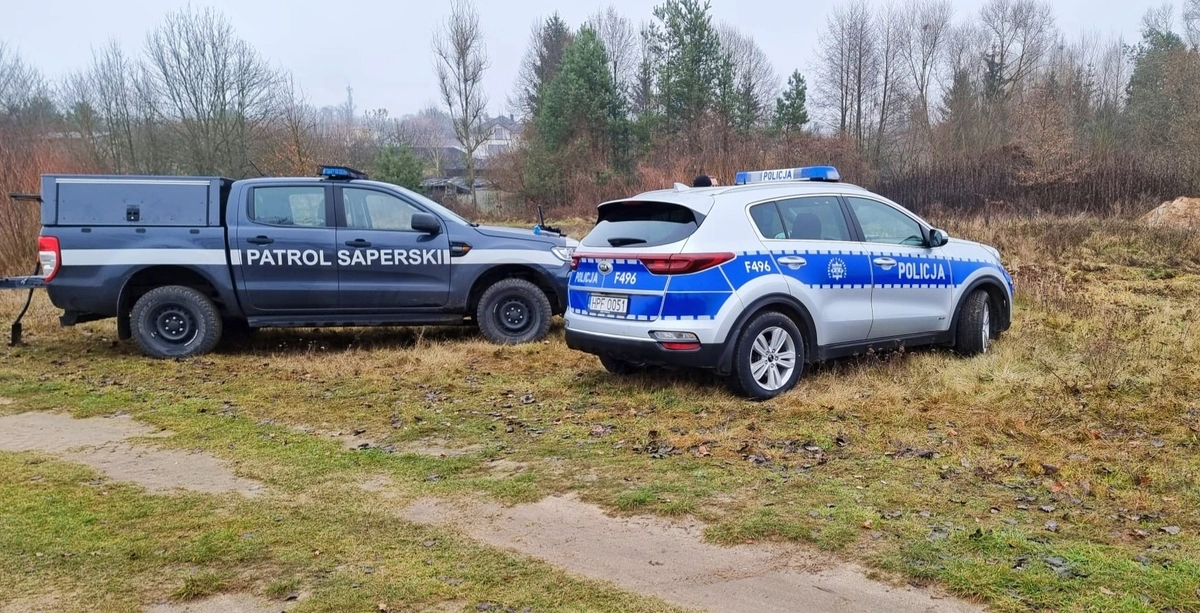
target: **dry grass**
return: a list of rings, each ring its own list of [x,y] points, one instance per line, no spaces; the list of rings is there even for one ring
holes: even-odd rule
[[[44,298],[38,301],[26,330],[31,347],[7,352],[0,366],[0,395],[18,401],[0,412],[63,406],[82,416],[123,410],[179,433],[176,444],[208,449],[237,462],[244,475],[336,510],[345,492],[320,486],[359,478],[364,466],[393,476],[403,499],[424,494],[486,496],[513,503],[568,489],[618,511],[692,514],[714,523],[709,537],[721,542],[793,538],[921,580],[937,579],[958,593],[982,598],[1001,610],[1195,610],[1200,608],[1200,500],[1195,453],[1200,423],[1200,237],[1113,220],[1032,218],[991,222],[960,220],[947,224],[951,233],[999,246],[1017,281],[1018,299],[1014,327],[987,356],[965,361],[940,350],[917,350],[822,365],[807,376],[793,393],[758,405],[735,398],[704,373],[664,373],[621,379],[606,375],[594,358],[566,350],[559,327],[545,344],[510,347],[489,346],[468,330],[268,331],[251,344],[187,362],[150,362],[128,344],[114,344],[111,322],[60,331]],[[286,429],[298,425],[358,435],[381,446],[432,437],[483,450],[456,458],[436,459],[374,451],[344,457],[303,454],[305,436]],[[500,457],[527,464],[517,475],[490,473],[488,461]],[[241,439],[212,430],[217,415],[236,415]],[[0,295],[0,311],[16,311],[16,295]],[[1066,573],[1042,559],[1063,558],[1073,570]],[[291,582],[295,569],[272,579]]]

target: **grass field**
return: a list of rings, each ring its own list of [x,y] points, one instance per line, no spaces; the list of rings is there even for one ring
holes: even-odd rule
[[[1018,288],[1014,326],[986,356],[964,361],[943,350],[913,350],[823,365],[808,373],[794,392],[764,404],[739,400],[706,375],[688,372],[616,378],[604,372],[596,359],[566,349],[559,324],[545,344],[493,347],[467,329],[264,331],[252,343],[195,360],[158,362],[143,358],[131,343],[116,343],[111,321],[58,330],[50,304],[40,295],[27,325],[28,348],[0,350],[0,414],[59,409],[80,417],[125,412],[176,434],[155,444],[210,451],[271,492],[257,499],[208,495],[155,496],[129,485],[90,486],[91,471],[35,453],[0,453],[0,601],[54,591],[87,610],[135,610],[138,603],[234,590],[277,596],[304,591],[298,611],[366,610],[382,603],[402,611],[445,602],[494,602],[542,610],[659,611],[670,607],[395,518],[396,509],[421,496],[473,497],[514,504],[568,491],[616,512],[696,517],[712,524],[707,538],[719,543],[795,540],[917,583],[932,582],[1001,610],[1200,611],[1200,461],[1196,457],[1200,418],[1200,237],[1111,220],[1037,218],[948,224],[950,232],[1000,247]],[[376,444],[363,451],[297,429],[352,433]],[[429,440],[467,452],[442,458],[401,451]],[[355,484],[377,476],[392,477],[394,497],[364,494]],[[17,295],[0,295],[0,312],[16,313]]]

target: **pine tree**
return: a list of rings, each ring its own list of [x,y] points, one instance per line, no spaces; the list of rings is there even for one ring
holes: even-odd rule
[[[414,191],[419,189],[425,168],[424,162],[409,147],[393,145],[386,147],[381,150],[375,163],[374,177],[378,180],[407,188]]]
[[[775,119],[775,126],[778,131],[786,135],[800,132],[809,121],[807,106],[807,89],[806,82],[801,72],[797,70],[789,77],[787,87],[781,96],[776,100]]]

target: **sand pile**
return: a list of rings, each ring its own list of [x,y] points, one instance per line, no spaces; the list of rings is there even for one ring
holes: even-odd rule
[[[1140,220],[1149,225],[1161,227],[1200,229],[1200,198],[1191,198],[1183,197],[1164,204],[1144,215]]]

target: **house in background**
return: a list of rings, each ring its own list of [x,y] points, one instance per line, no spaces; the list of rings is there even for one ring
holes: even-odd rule
[[[511,116],[501,116],[491,119],[484,123],[483,129],[487,137],[477,153],[478,157],[485,158],[512,150],[518,144],[525,125]]]

